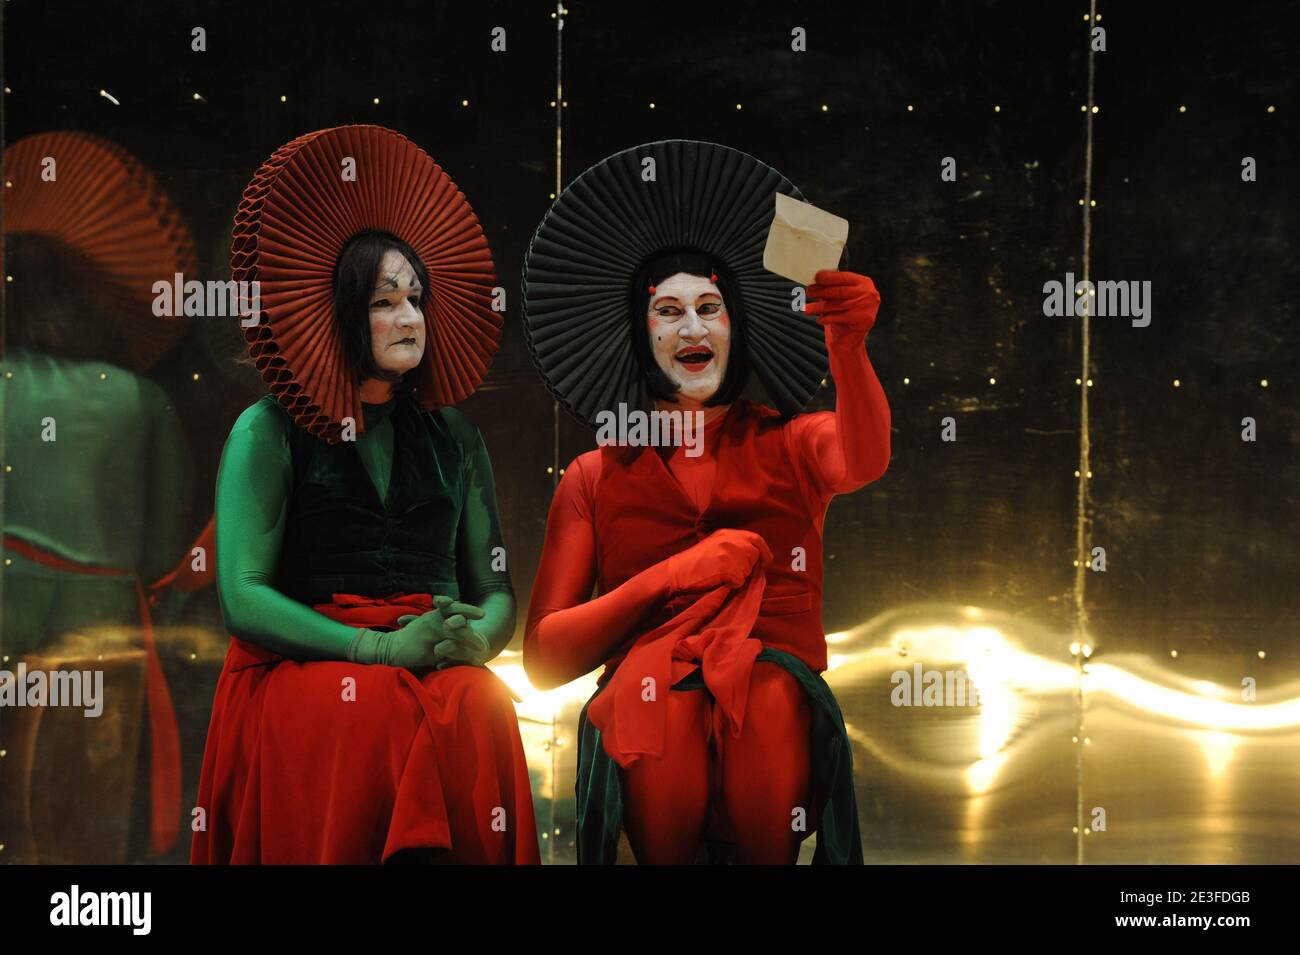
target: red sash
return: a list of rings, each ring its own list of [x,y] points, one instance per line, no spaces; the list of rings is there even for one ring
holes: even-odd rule
[[[398,618],[410,614],[420,615],[434,610],[433,596],[425,593],[409,594],[398,592],[387,597],[377,598],[348,594],[333,594],[333,602],[313,605],[312,609],[325,616],[353,627],[375,629],[398,630]],[[231,644],[226,666],[232,672],[255,666],[279,663],[283,657],[256,644],[231,635]]]

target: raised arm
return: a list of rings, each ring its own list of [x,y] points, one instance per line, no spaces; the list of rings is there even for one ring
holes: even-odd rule
[[[800,416],[790,422],[797,453],[825,497],[856,490],[884,475],[889,463],[891,414],[889,404],[865,350],[865,340],[875,321],[881,298],[870,278],[850,272],[821,271],[808,290],[811,300],[806,309],[824,326],[831,374],[836,386],[836,410]]]

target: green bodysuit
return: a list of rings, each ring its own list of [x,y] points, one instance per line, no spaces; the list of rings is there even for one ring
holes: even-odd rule
[[[48,566],[11,548],[6,551],[2,648],[14,658],[71,632],[106,626],[139,625],[135,574],[147,585],[177,565],[185,554],[185,522],[188,515],[190,471],[189,452],[180,421],[166,393],[152,381],[105,362],[54,356],[15,347],[4,355],[4,534],[73,565],[120,569],[117,575],[94,575]]]
[[[471,625],[499,653],[514,634],[515,606],[486,448],[476,426],[452,407],[425,413],[407,396],[364,407],[365,431],[354,440],[328,445],[295,424],[269,395],[243,412],[232,429],[221,458],[216,491],[217,583],[228,632],[290,659],[347,659],[358,630],[313,611],[312,605],[329,603],[335,593],[382,598],[399,592],[443,595],[482,607],[486,615]]]

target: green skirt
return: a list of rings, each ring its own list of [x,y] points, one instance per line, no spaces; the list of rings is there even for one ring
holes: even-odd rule
[[[815,802],[821,807],[813,864],[864,864],[854,787],[852,755],[842,714],[828,684],[794,655],[764,647],[755,660],[772,662],[792,675],[802,687],[812,705],[812,764]],[[589,700],[581,712],[579,728],[579,759],[577,779],[577,852],[579,864],[606,865],[615,864],[623,818],[622,771],[603,749],[600,732],[588,719]],[[701,669],[697,669],[671,688],[682,691],[706,688]],[[725,861],[725,848],[710,844],[710,861]],[[594,700],[609,683],[604,683],[590,699]]]

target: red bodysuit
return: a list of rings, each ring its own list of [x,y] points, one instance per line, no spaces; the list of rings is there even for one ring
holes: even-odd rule
[[[784,422],[772,409],[740,401],[706,426],[703,454],[692,459],[685,448],[602,448],[580,455],[566,470],[551,506],[544,549],[530,604],[523,655],[530,677],[541,686],[559,685],[605,664],[603,677],[622,697],[604,701],[602,733],[606,751],[624,768],[625,828],[639,861],[690,862],[705,830],[711,827],[737,844],[740,861],[794,861],[802,836],[791,837],[790,807],[809,805],[808,709],[802,691],[783,669],[752,660],[763,645],[793,654],[815,672],[827,668],[821,614],[823,521],[832,496],[860,488],[883,474],[889,461],[889,407],[860,339],[827,343],[838,392],[836,412],[805,414]],[[773,560],[740,589],[699,594],[672,594],[667,561],[723,527],[758,532],[773,553]],[[660,710],[638,705],[646,675],[667,676],[674,682],[701,666],[710,693],[663,693]],[[597,723],[596,697],[589,712]]]

